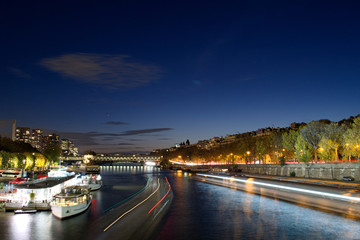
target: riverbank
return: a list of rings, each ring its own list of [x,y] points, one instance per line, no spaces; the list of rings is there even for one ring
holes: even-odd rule
[[[288,177],[292,175],[301,178],[311,179],[334,180],[342,180],[343,177],[352,177],[356,181],[360,181],[360,163],[352,163],[314,163],[306,164],[302,163],[296,164],[287,164],[282,166],[273,164],[258,164],[236,165],[237,169],[243,173],[248,174],[276,176]]]

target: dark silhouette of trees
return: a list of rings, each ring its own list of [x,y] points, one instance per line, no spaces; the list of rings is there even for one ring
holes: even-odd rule
[[[45,146],[44,153],[44,154],[48,161],[52,164],[59,164],[60,162],[61,153],[62,153],[61,149],[59,145],[51,142],[50,142]]]
[[[40,152],[35,148],[33,148],[30,144],[22,142],[14,141],[13,142],[10,138],[2,137],[0,135],[0,151],[4,151],[12,153],[16,153],[33,152]]]

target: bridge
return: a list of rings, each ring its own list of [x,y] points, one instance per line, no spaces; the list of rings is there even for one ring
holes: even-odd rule
[[[104,162],[102,163],[111,162],[158,162],[160,161],[160,157],[154,156],[138,156],[134,155],[130,156],[131,155],[123,156],[98,156],[88,155],[85,155],[81,156],[75,156],[77,157],[71,156],[61,157],[61,161],[70,161],[74,162],[81,161],[86,163],[87,162],[93,162],[91,161],[98,162]]]

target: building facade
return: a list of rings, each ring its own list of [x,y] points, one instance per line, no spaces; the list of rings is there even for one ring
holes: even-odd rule
[[[30,143],[31,141],[31,137],[30,128],[26,127],[19,127],[17,128],[16,129],[15,135],[16,141],[27,143]]]

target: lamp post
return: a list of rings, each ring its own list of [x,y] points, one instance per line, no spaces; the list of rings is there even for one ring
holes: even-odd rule
[[[23,167],[22,165],[23,169],[21,169],[21,177],[24,177],[25,173],[26,162],[26,158],[24,159],[23,160]]]
[[[348,156],[349,163],[351,160],[350,157],[351,159],[350,155],[351,157],[350,150],[349,143],[346,143],[346,149],[347,147],[349,158]]]
[[[321,147],[319,150],[320,150],[320,154],[321,158],[320,161],[325,159],[323,159],[323,154],[324,148]]]
[[[248,161],[249,159],[250,151],[248,151],[246,152],[247,156]]]
[[[282,153],[285,160],[285,153],[286,149],[284,147],[282,150],[283,153]]]

